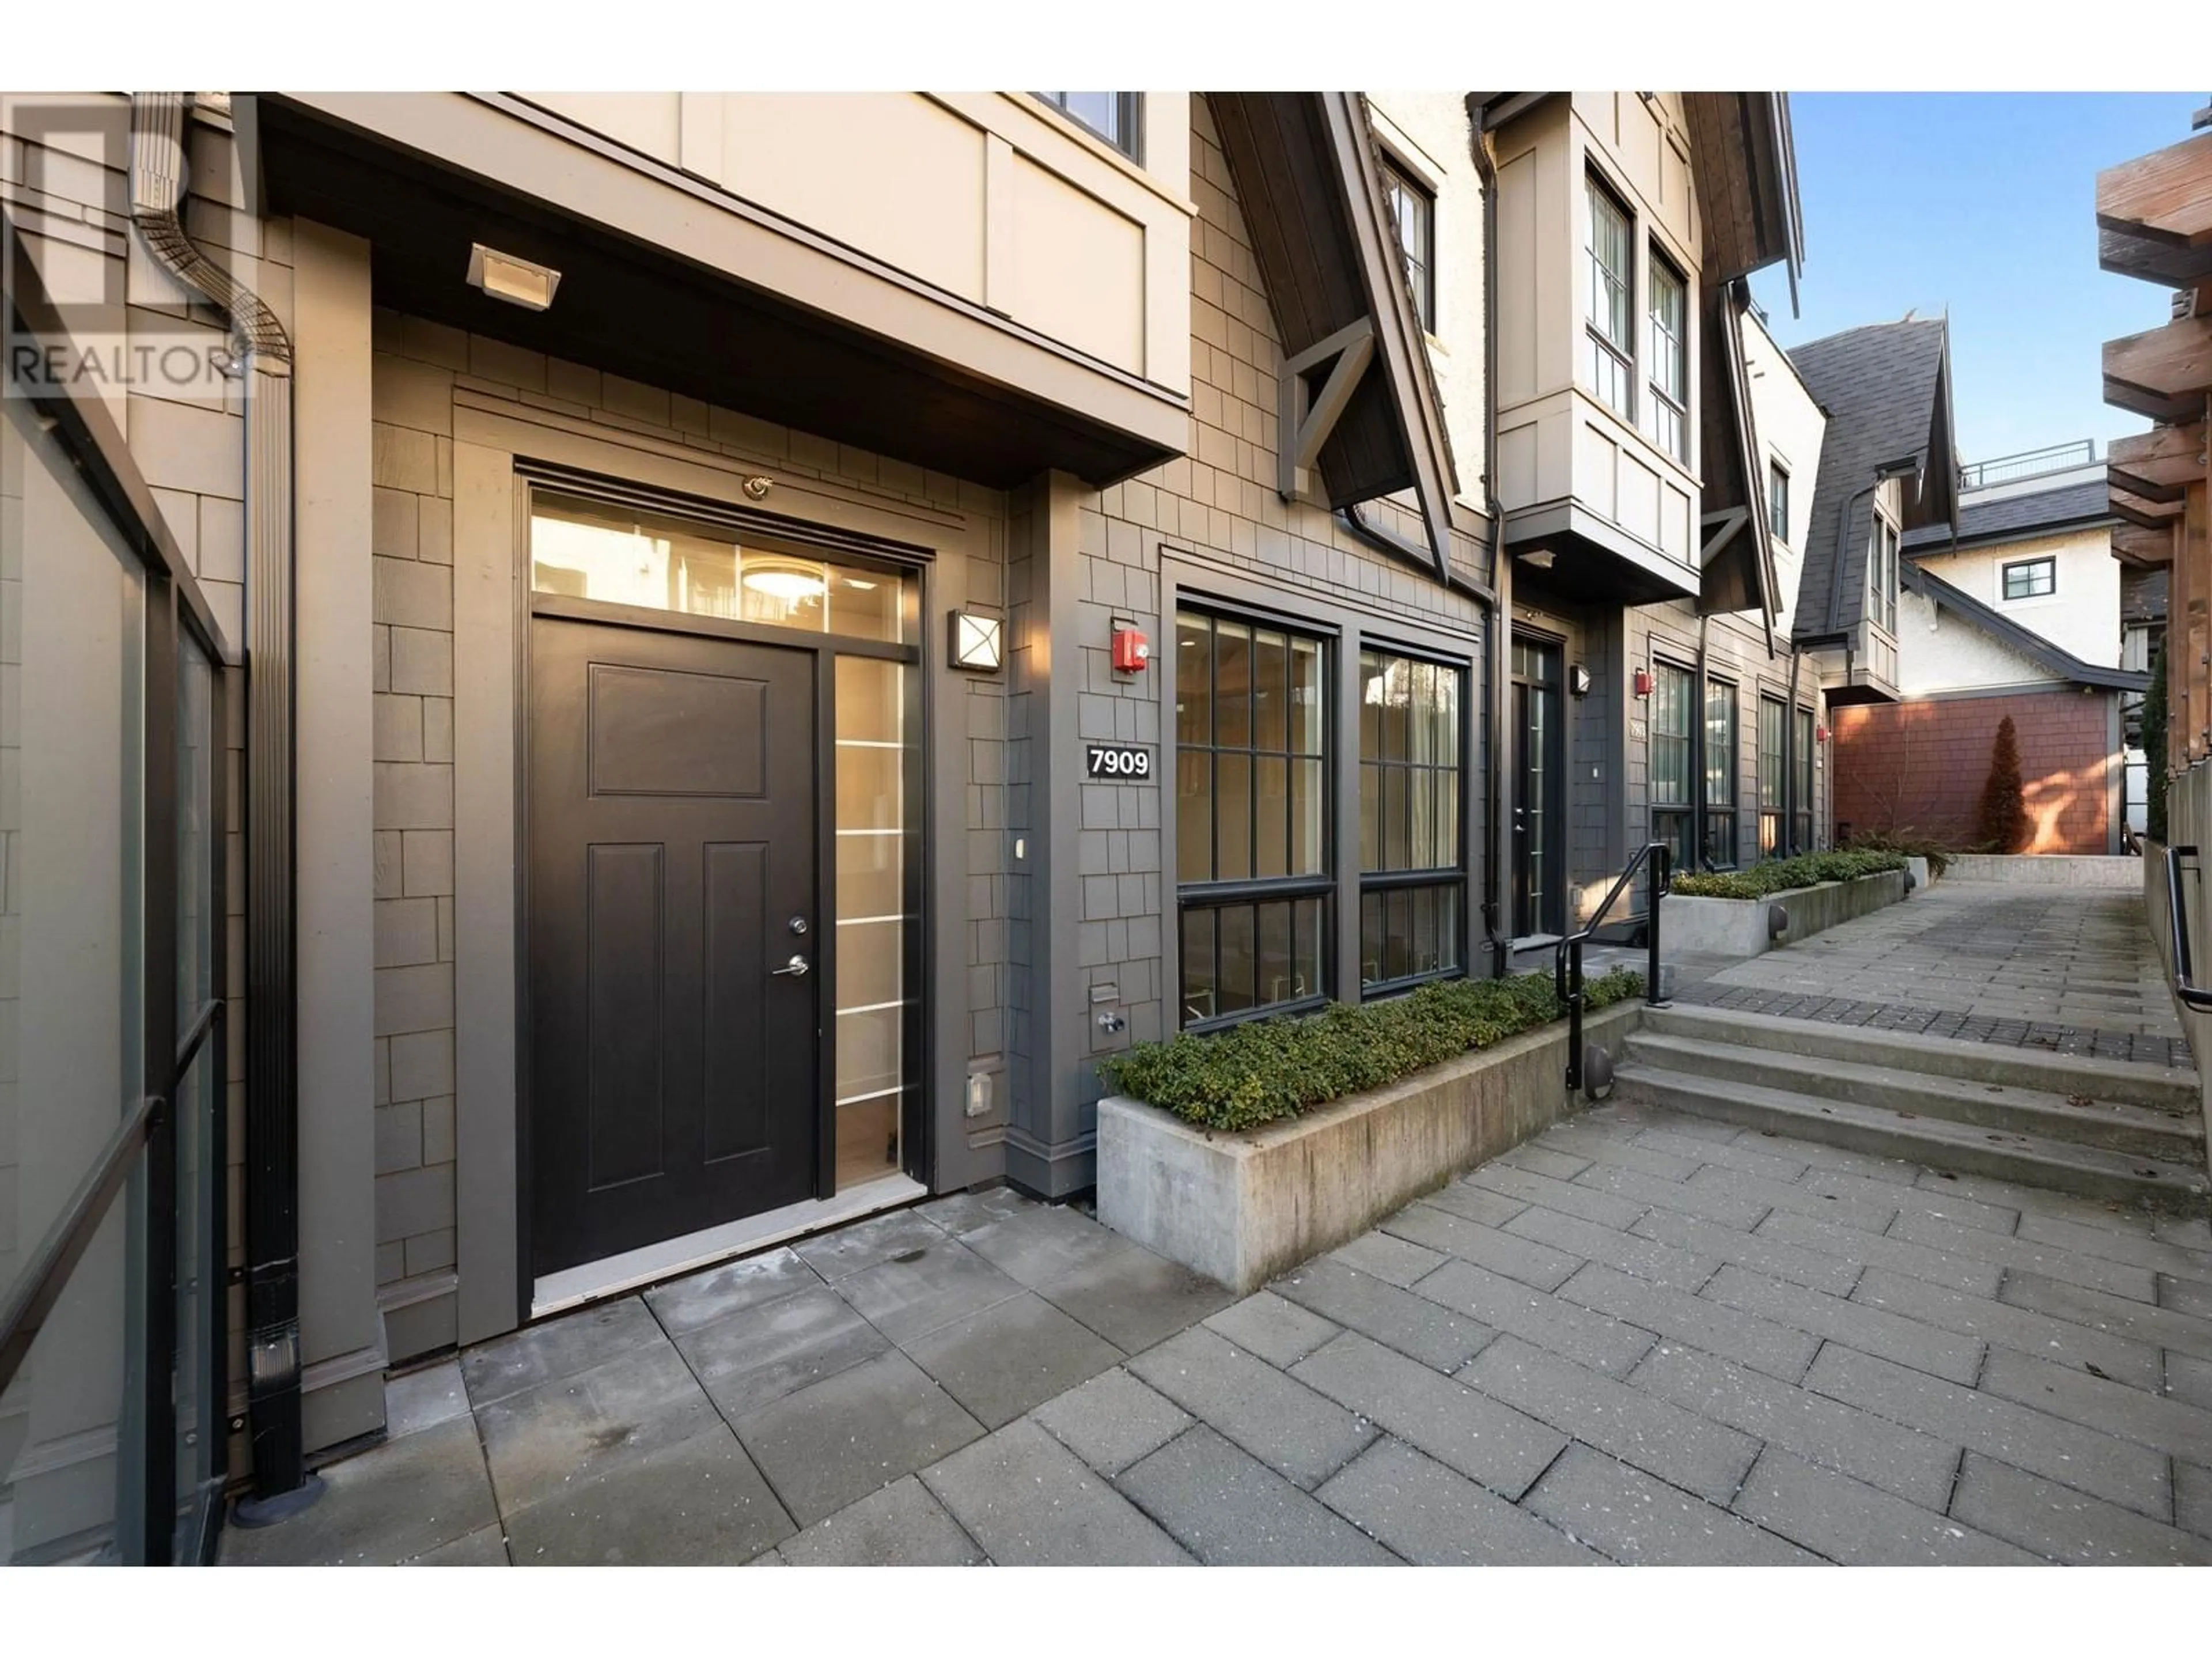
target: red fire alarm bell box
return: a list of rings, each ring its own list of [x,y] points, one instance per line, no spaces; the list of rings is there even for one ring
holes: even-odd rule
[[[1640,699],[1650,696],[1653,690],[1653,682],[1650,672],[1645,668],[1639,667],[1633,670],[1632,684],[1634,696]]]
[[[1115,629],[1111,635],[1111,665],[1115,672],[1142,672],[1148,665],[1150,648],[1146,634],[1133,629]]]

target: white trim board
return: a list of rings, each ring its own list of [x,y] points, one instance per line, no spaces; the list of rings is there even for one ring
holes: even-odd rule
[[[810,1234],[927,1196],[927,1188],[902,1174],[879,1178],[827,1200],[810,1200],[564,1270],[534,1280],[531,1316],[535,1320],[804,1235]]]

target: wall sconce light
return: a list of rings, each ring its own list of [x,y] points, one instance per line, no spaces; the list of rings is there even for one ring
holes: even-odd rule
[[[1644,667],[1637,667],[1632,673],[1632,695],[1638,699],[1648,699],[1653,693],[1653,679],[1650,671]]]
[[[1553,550],[1549,549],[1537,549],[1517,556],[1521,562],[1534,569],[1548,570],[1553,568],[1556,556]]]
[[[488,296],[536,313],[549,309],[562,274],[557,270],[476,243],[471,246],[466,281]]]
[[[1003,622],[999,618],[963,612],[952,612],[951,659],[955,667],[981,672],[994,672],[1001,666],[1003,654]]]
[[[1578,697],[1585,696],[1591,689],[1592,677],[1586,665],[1577,663],[1570,667],[1568,674],[1568,689],[1572,696]]]

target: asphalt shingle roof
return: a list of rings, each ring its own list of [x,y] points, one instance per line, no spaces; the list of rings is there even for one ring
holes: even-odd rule
[[[2018,538],[2106,518],[2110,513],[2108,486],[2102,478],[1983,502],[1962,501],[1957,537],[1960,543]],[[1948,547],[1951,538],[1942,526],[1928,526],[1905,538],[1907,550],[1924,549],[1938,544]]]
[[[1794,630],[1798,638],[1814,638],[1855,626],[1863,615],[1871,493],[1862,494],[1880,463],[1909,455],[1927,456],[1945,393],[1946,323],[1939,318],[1866,325],[1802,344],[1787,354],[1808,388],[1829,416],[1805,539],[1804,562]],[[1848,505],[1854,521],[1843,545],[1840,588],[1837,583],[1838,523]]]

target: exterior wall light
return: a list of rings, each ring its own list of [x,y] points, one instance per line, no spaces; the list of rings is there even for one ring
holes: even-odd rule
[[[549,309],[562,276],[558,270],[477,244],[471,246],[467,276],[468,283],[488,296],[536,313]]]
[[[981,672],[994,672],[1001,666],[1003,653],[1003,624],[1000,619],[963,612],[952,612],[951,659],[955,667]]]
[[[1549,549],[1539,549],[1518,555],[1521,562],[1534,569],[1547,570],[1553,568],[1556,556],[1553,550]]]

